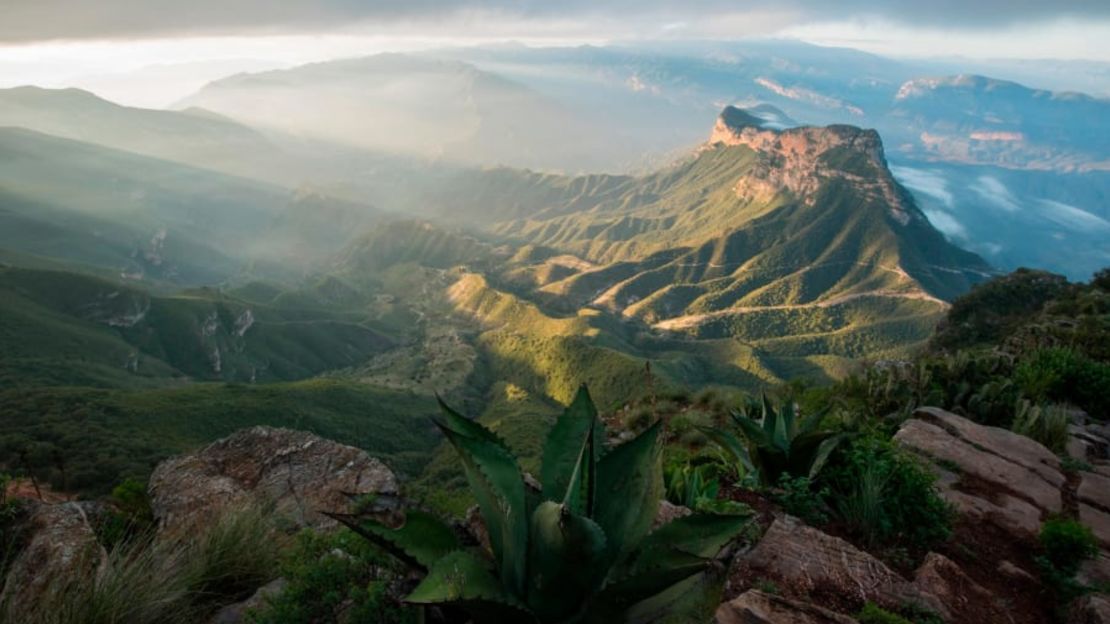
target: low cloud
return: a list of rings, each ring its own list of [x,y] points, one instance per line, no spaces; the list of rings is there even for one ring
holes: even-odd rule
[[[849,0],[834,3],[823,0],[784,0],[769,10],[766,3],[749,0],[689,0],[679,5],[668,0],[568,0],[561,2],[534,0],[238,0],[95,0],[1,0],[0,44],[65,39],[119,39],[190,35],[241,34],[245,32],[302,33],[352,27],[374,30],[408,28],[414,31],[447,24],[480,30],[491,22],[520,25],[521,29],[544,28],[546,23],[595,25],[597,36],[635,36],[645,25],[656,24],[651,36],[671,31],[680,36],[712,33],[720,23],[742,24],[749,19],[764,24],[769,13],[781,27],[823,21],[862,18],[885,19],[925,27],[990,28],[1064,17],[1086,20],[1110,20],[1110,2],[1099,0],[975,0],[937,0],[925,4],[917,0]]]

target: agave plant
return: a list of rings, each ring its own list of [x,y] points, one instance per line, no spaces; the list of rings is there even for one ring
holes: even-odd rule
[[[638,603],[659,612],[650,601],[666,589],[705,570],[748,520],[744,516],[696,514],[676,519],[650,532],[663,491],[658,422],[630,441],[611,449],[606,447],[604,427],[584,385],[553,427],[544,447],[539,491],[528,488],[514,455],[494,433],[440,403],[442,413],[434,419],[459,456],[488,531],[490,551],[464,545],[450,527],[429,513],[409,510],[400,526],[390,526],[369,517],[335,515],[336,519],[376,543],[425,576],[405,600],[412,605],[458,607],[479,622],[583,623],[623,621],[628,610]]]
[[[763,396],[760,401],[741,410],[729,412],[733,421],[740,430],[741,437],[730,431],[711,428],[700,429],[708,438],[719,446],[744,470],[757,473],[762,484],[768,488],[778,484],[783,474],[812,478],[817,475],[833,451],[849,434],[818,430],[823,414],[799,415],[794,404],[789,401],[777,409]]]

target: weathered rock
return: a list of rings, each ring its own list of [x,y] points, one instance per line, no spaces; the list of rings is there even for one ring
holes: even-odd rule
[[[260,588],[245,601],[229,605],[222,608],[210,619],[208,624],[239,624],[251,621],[248,617],[251,611],[263,608],[269,599],[278,595],[283,591],[287,584],[285,578],[278,578]]]
[[[715,624],[857,624],[857,620],[828,610],[809,603],[788,599],[756,590],[749,590],[735,599],[721,604],[715,614]]]
[[[1024,583],[1033,584],[1038,582],[1037,578],[1031,573],[1019,567],[1008,560],[1004,560],[998,565],[997,570],[999,573],[1015,581]]]
[[[869,600],[895,609],[906,603],[917,603],[939,612],[942,606],[935,597],[923,591],[868,553],[861,551],[842,539],[831,536],[806,525],[796,518],[787,516],[774,521],[761,540],[751,551],[735,559],[730,570],[726,596],[749,589],[759,580],[773,580],[788,597],[811,597],[817,592],[858,607]]]
[[[260,426],[240,431],[194,453],[169,459],[158,465],[151,477],[150,486],[152,509],[162,531],[172,534],[198,525],[231,508],[243,505],[273,505],[274,514],[295,527],[331,528],[336,523],[320,512],[342,512],[349,508],[349,495],[396,494],[396,477],[384,464],[359,449],[327,440],[306,432]]]
[[[1097,557],[1082,564],[1077,575],[1077,580],[1086,585],[1106,585],[1110,584],[1110,556],[1107,552],[1103,551]]]
[[[1083,472],[1081,475],[1081,480],[1077,489],[1077,496],[1081,502],[1085,502],[1094,506],[1106,509],[1110,509],[1110,476],[1096,472]]]
[[[954,562],[938,553],[930,552],[915,573],[913,582],[921,591],[939,599],[940,607],[938,611],[946,621],[962,621],[956,615],[965,612],[971,607],[983,609],[985,605],[993,605],[994,601],[992,594],[973,580]],[[1004,621],[1004,615],[1001,609],[997,609],[998,621]]]
[[[29,537],[28,543],[11,564],[5,583],[3,600],[18,612],[22,605],[30,605],[39,601],[53,581],[63,578],[69,579],[101,569],[106,564],[107,554],[99,543],[89,517],[96,512],[96,503],[67,502],[51,504],[34,504],[27,517],[25,527]]]
[[[962,492],[951,487],[941,489],[941,496],[952,505],[960,515],[977,522],[988,522],[1013,535],[1026,539],[1034,539],[1040,530],[1042,514],[1041,510],[1029,503],[1002,492],[994,493],[991,500]]]
[[[1110,597],[1096,594],[1090,594],[1076,601],[1069,610],[1066,624],[1110,624]]]
[[[1110,548],[1110,514],[1099,508],[1094,507],[1081,501],[1078,506],[1078,517],[1079,521],[1090,528],[1103,548]]]
[[[659,507],[652,526],[653,530],[670,522],[678,518],[688,516],[692,514],[692,510],[687,507],[673,504],[666,500],[662,500]]]
[[[897,442],[942,464],[953,466],[961,474],[956,483],[941,482],[941,494],[965,517],[976,522],[987,521],[1021,539],[1031,539],[1037,534],[1042,520],[1050,514],[1059,513],[1063,506],[1063,490],[1066,483],[1058,458],[1037,442],[1003,429],[979,425],[959,416],[934,408],[919,408],[913,418],[904,423],[895,437]]]

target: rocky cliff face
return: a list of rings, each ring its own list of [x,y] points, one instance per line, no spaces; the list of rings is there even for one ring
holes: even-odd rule
[[[761,119],[730,105],[719,116],[709,138],[707,150],[717,146],[744,146],[758,153],[761,157],[759,165],[737,183],[737,195],[755,198],[773,196],[778,190],[788,190],[810,205],[816,201],[815,193],[830,178],[844,178],[889,205],[892,217],[904,225],[919,212],[908,205],[904,193],[897,185],[887,166],[881,139],[875,130],[846,125],[835,125],[824,127],[803,127],[780,130],[764,127]]]

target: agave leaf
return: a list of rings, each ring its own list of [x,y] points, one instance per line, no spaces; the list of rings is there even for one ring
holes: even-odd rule
[[[761,393],[760,402],[761,418],[763,429],[768,439],[773,443],[774,437],[775,425],[777,421],[777,415],[772,406],[765,393]]]
[[[527,603],[531,611],[543,622],[564,621],[579,611],[592,593],[598,589],[605,576],[606,537],[601,528],[593,520],[574,513],[565,505],[549,501],[541,504],[532,515],[529,554],[529,579]]]
[[[624,612],[632,606],[657,594],[678,582],[704,571],[711,562],[707,559],[677,550],[672,549],[667,552],[667,556],[657,558],[638,567],[630,575],[613,579],[594,597],[590,622],[600,622],[622,621]]]
[[[827,461],[831,454],[837,447],[840,444],[851,435],[843,433],[831,436],[822,441],[817,448],[815,453],[807,475],[810,479],[815,478]]]
[[[699,513],[675,519],[649,534],[636,548],[628,559],[613,572],[617,578],[629,578],[658,571],[688,562],[691,555],[701,560],[714,558],[728,542],[734,538],[750,519],[745,515],[704,514]]]
[[[787,412],[792,408],[788,405],[782,407],[781,412],[776,413],[772,411],[771,415],[765,415],[765,418],[770,418],[773,414],[773,421],[771,425],[773,429],[772,440],[774,446],[783,453],[789,454],[791,438],[788,428],[788,421]]]
[[[407,603],[419,605],[441,605],[454,606],[464,609],[483,621],[534,622],[534,618],[517,598],[507,591],[501,583],[486,567],[483,561],[470,552],[457,549],[438,560],[418,586],[404,599]]]
[[[797,421],[798,415],[796,407],[793,401],[788,401],[783,407],[780,413],[780,419],[783,423],[784,439],[788,442],[797,435]]]
[[[770,437],[762,427],[760,423],[743,414],[734,411],[731,414],[734,421],[741,430],[747,440],[753,445],[760,447],[766,447],[771,446],[772,442]]]
[[[636,544],[647,534],[656,515],[663,490],[662,468],[659,460],[660,448],[658,441],[662,421],[657,422],[632,440],[617,447],[604,456],[598,464],[598,480],[596,512],[594,518],[607,536],[610,561],[615,561],[626,554],[627,550]]]
[[[541,476],[544,498],[555,501],[566,501],[574,512],[590,516],[593,510],[596,485],[596,462],[602,455],[604,434],[603,427],[585,385],[582,385],[571,403],[560,416],[551,430],[544,448]]]
[[[696,429],[728,454],[733,462],[743,467],[744,471],[753,472],[755,468],[748,450],[744,443],[731,432],[714,428],[699,426]]]
[[[801,436],[815,431],[820,425],[828,411],[827,407],[820,411],[801,418],[799,424],[795,437]]]
[[[437,561],[448,553],[461,548],[458,538],[451,528],[434,515],[420,511],[414,510],[405,512],[405,521],[399,528],[392,528],[374,519],[342,514],[326,514],[398,558],[409,566],[422,570],[427,570]]]
[[[502,580],[509,589],[519,595],[523,595],[525,582],[528,527],[525,487],[520,469],[513,455],[499,438],[480,425],[460,415],[440,401],[442,413],[435,421],[459,455],[471,490],[474,494],[489,532],[491,547],[500,564]]]

